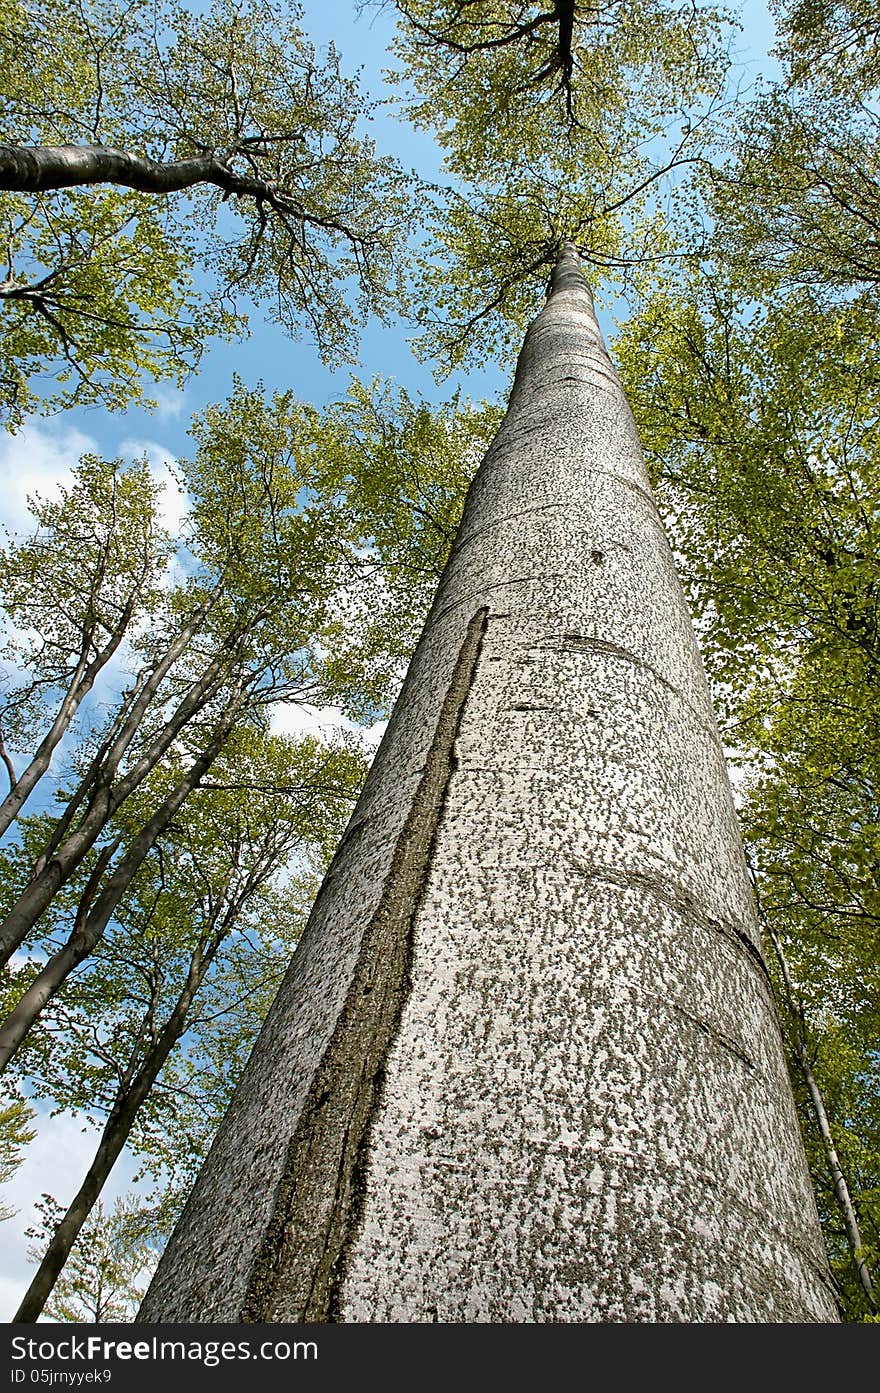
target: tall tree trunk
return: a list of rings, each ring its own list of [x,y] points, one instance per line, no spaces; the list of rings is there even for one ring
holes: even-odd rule
[[[837,1321],[837,1316],[725,767],[691,623],[646,477],[632,417],[604,347],[575,248],[563,245],[546,306],[526,335],[506,418],[471,487],[461,528],[388,729],[285,981],[138,1318],[143,1321]]]

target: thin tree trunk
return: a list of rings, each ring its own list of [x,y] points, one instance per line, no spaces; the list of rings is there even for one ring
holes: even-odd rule
[[[865,1295],[869,1308],[873,1311],[877,1311],[877,1301],[871,1272],[864,1256],[864,1247],[855,1207],[836,1147],[823,1096],[813,1071],[803,1024],[803,1012],[790,974],[786,957],[780,939],[764,915],[765,929],[772,944],[782,974],[788,1014],[794,1036],[794,1054],[808,1090],[818,1127],[835,1198],[840,1210],[858,1281]]]
[[[130,623],[137,597],[140,592],[139,587],[131,592],[111,638],[90,662],[88,656],[92,637],[90,633],[84,636],[83,647],[73,675],[50,728],[39,744],[31,760],[14,783],[0,806],[0,837],[20,814],[22,808],[49,767],[53,753],[67,731],[82,702],[92,689],[99,674],[117,651]]]
[[[76,925],[68,943],[51,957],[0,1028],[0,1073],[4,1070],[45,1007],[82,960],[92,952],[104,933],[112,915],[151,848],[217,758],[231,728],[235,714],[233,710],[228,712],[203,753],[192,764],[186,775],[132,840],[126,853],[110,876],[81,923]]]
[[[107,576],[107,564],[115,532],[118,481],[114,474],[112,494],[112,522],[89,580],[91,622],[83,626],[78,660],[53,722],[21,776],[17,780],[10,764],[10,791],[0,806],[0,837],[5,832],[18,815],[50,764],[52,755],[63,737],[86,695],[91,691],[99,674],[115,654],[127,633],[150,570],[150,554],[147,546],[141,556],[140,569],[111,630],[104,628],[108,636],[103,648],[96,648],[95,641],[99,625],[93,613]],[[94,657],[89,658],[94,647]]]
[[[91,635],[86,635],[83,640],[82,649],[74,672],[51,727],[38,745],[35,753],[18,778],[10,778],[10,789],[0,805],[0,837],[19,816],[22,807],[50,765],[52,754],[63,736],[80,703],[93,683],[83,690],[83,685],[88,669],[88,651]]]
[[[377,756],[285,980],[138,1317],[142,1321],[739,1322],[838,1320],[720,740],[690,618],[646,476],[633,420],[604,347],[576,250],[563,245],[545,308],[527,331],[505,419],[471,486],[455,545]]]
[[[573,46],[575,14],[575,0],[557,0],[556,9],[559,23],[558,56],[559,69],[567,101],[570,102],[571,83],[574,65]],[[569,117],[573,113],[569,105]]]
[[[91,1212],[116,1161],[127,1143],[139,1111],[156,1081],[172,1049],[186,1028],[190,1007],[224,935],[220,934],[205,954],[197,953],[191,960],[187,981],[169,1018],[140,1068],[117,1098],[103,1129],[98,1147],[81,1186],[54,1231],[46,1251],[13,1319],[13,1323],[34,1322],[38,1320],[65,1264],[74,1243]]]
[[[7,750],[1,732],[0,735],[0,760],[6,768],[10,786],[10,790],[14,789],[17,783],[17,778],[14,764]]]
[[[83,818],[62,843],[54,845],[51,856],[40,858],[34,875],[0,926],[0,965],[5,964],[27,936],[54,897],[83,860],[110,819],[165,754],[182,730],[216,693],[227,673],[228,653],[215,658],[189,690],[133,767],[114,784],[113,780],[120,763],[136,735],[149,706],[175,661],[182,655],[196,633],[206,611],[204,605],[183,629],[142,682],[121,729],[116,733],[99,768],[92,771],[92,786]]]
[[[66,803],[62,814],[54,825],[50,836],[37,856],[33,867],[32,880],[40,875],[56,852],[65,842],[82,809],[92,795],[104,768],[107,756],[121,727],[127,719],[149,676],[149,671],[141,671],[131,688],[123,694],[121,707],[112,726],[97,749],[84,775]]]

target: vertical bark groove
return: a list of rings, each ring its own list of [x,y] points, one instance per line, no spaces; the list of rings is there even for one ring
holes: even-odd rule
[[[413,929],[443,811],[447,787],[455,766],[454,745],[478,663],[489,611],[480,608],[469,623],[447,691],[412,808],[398,838],[382,897],[365,933],[359,959],[337,1027],[315,1076],[289,1147],[271,1218],[254,1265],[241,1317],[243,1322],[332,1320],[346,1245],[358,1222],[363,1162],[372,1118],[381,1094],[385,1058],[396,1036],[408,993]]]

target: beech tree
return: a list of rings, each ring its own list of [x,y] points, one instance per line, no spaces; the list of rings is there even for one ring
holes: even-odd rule
[[[326,934],[338,952],[337,962],[343,984],[336,995],[340,1013],[327,1053],[303,1065],[295,1105],[302,1110],[280,1171],[280,1184],[267,1187],[278,1199],[271,1215],[264,1208],[252,1215],[263,1234],[262,1242],[237,1261],[234,1271],[220,1273],[215,1260],[218,1193],[236,1196],[225,1215],[235,1215],[239,1203],[250,1203],[242,1193],[240,1169],[236,1161],[235,1123],[231,1120],[221,1133],[204,1177],[181,1224],[177,1239],[158,1273],[142,1314],[145,1319],[180,1318],[184,1313],[222,1318],[237,1310],[246,1319],[412,1319],[463,1318],[486,1318],[486,1311],[516,1311],[515,1319],[560,1318],[558,1307],[542,1305],[544,1285],[523,1277],[521,1267],[501,1298],[499,1270],[504,1264],[497,1251],[491,1255],[495,1282],[481,1284],[478,1270],[463,1277],[463,1267],[447,1254],[456,1247],[449,1235],[450,1210],[434,1204],[433,1171],[441,1168],[447,1192],[460,1184],[462,1174],[473,1182],[474,1167],[467,1164],[469,1140],[466,1125],[453,1121],[443,1081],[453,1071],[445,1051],[448,1023],[479,1018],[478,990],[469,976],[455,977],[470,940],[465,929],[448,943],[450,923],[461,929],[456,915],[458,882],[470,870],[460,853],[479,790],[468,800],[467,775],[482,772],[469,764],[471,734],[463,704],[472,680],[484,696],[487,685],[497,697],[488,674],[479,672],[487,623],[510,620],[515,580],[511,563],[497,585],[505,587],[503,607],[490,592],[479,629],[479,611],[462,639],[457,665],[446,653],[446,702],[439,715],[435,739],[448,739],[450,784],[445,784],[426,837],[432,849],[424,901],[417,897],[410,917],[412,959],[404,959],[404,1005],[398,1007],[397,980],[386,984],[386,1017],[369,1036],[356,995],[362,980],[368,982],[371,998],[375,989],[371,953],[376,939],[396,920],[389,906],[381,905],[360,940],[360,958],[346,942],[334,907],[340,891],[340,870],[320,899],[310,929],[313,959],[301,958],[273,1015],[276,1029],[269,1028],[270,1045],[254,1059],[240,1093],[241,1109],[250,1110],[252,1125],[269,1109],[270,1079],[275,1080],[272,1048],[283,1052],[286,1031],[296,1030],[309,1009],[307,984],[311,973],[329,972]],[[426,120],[437,107],[451,122],[446,131],[450,165],[465,181],[461,202],[446,213],[437,238],[442,267],[427,276],[422,286],[441,295],[425,294],[432,348],[446,349],[449,363],[458,361],[481,329],[479,351],[516,341],[515,327],[534,296],[534,286],[564,236],[574,237],[590,259],[605,265],[619,256],[619,248],[608,241],[608,225],[619,237],[623,218],[615,229],[611,216],[628,204],[631,212],[645,188],[654,188],[660,173],[678,167],[678,151],[621,192],[620,203],[603,198],[598,221],[594,195],[608,169],[589,157],[588,140],[583,142],[572,159],[571,180],[563,169],[565,145],[549,136],[548,102],[543,102],[541,139],[528,143],[528,117],[542,102],[499,104],[500,120],[486,102],[478,119],[469,122],[491,80],[481,89],[473,74],[491,46],[522,58],[536,89],[543,80],[559,102],[566,131],[570,136],[577,123],[577,105],[572,93],[573,61],[565,72],[561,5],[538,15],[538,7],[454,6],[402,6],[412,28],[404,30],[403,44],[417,51],[407,75],[417,69],[422,93],[431,93],[425,105]],[[540,492],[526,440],[535,428],[528,409],[540,416],[541,388],[552,375],[551,365],[534,346],[539,335],[535,329],[522,354],[509,412],[510,427],[496,453],[491,450],[470,498],[482,501],[483,511],[471,503],[479,523],[493,517],[492,504],[502,509],[507,479],[497,481],[501,460],[518,479],[517,466],[528,476],[532,494]],[[460,534],[433,612],[438,633],[456,610],[456,598],[466,608],[484,583],[492,593],[498,568],[482,553],[489,526],[467,528],[467,510],[464,535]],[[540,445],[549,450],[549,440],[564,458],[562,417],[579,445],[581,460],[591,458],[597,442],[578,431],[575,405],[567,399],[564,407],[556,403],[559,415],[542,417]],[[419,789],[391,858],[390,885],[396,865],[406,866],[422,818],[430,818],[419,795],[430,805],[434,790]],[[570,306],[568,333],[571,358],[554,360],[560,399],[590,357],[589,349],[577,338]],[[416,711],[430,684],[419,663],[430,669],[433,644],[441,645],[429,621],[408,680]],[[441,1122],[435,1133],[446,1140],[441,1157],[434,1156],[432,1132],[415,1137],[412,1099],[430,1097]],[[194,1245],[201,1256],[200,1276],[210,1285],[192,1306],[182,1275]],[[382,1093],[345,1086],[345,1066],[364,1059],[362,1077],[383,1078]],[[427,48],[426,35],[434,45],[443,37],[459,80],[444,87],[443,61]],[[440,1004],[428,984],[437,966],[426,943],[432,945],[444,966],[451,964]],[[399,717],[400,735],[395,734],[405,747],[418,723],[404,698]],[[424,1263],[425,1251],[420,1252],[421,1271],[429,1270],[428,1277],[418,1277],[412,1239],[415,1226],[434,1262]],[[553,49],[553,61],[533,63],[539,44],[533,37],[540,27]],[[365,1273],[392,1267],[397,1276],[367,1292]],[[440,18],[475,22],[470,37],[437,27]],[[497,1118],[502,1087],[493,1079],[484,1083],[492,1102],[484,1111]],[[656,219],[648,253],[660,260],[672,249],[657,233]],[[555,294],[574,287],[572,268],[559,264]],[[442,1258],[431,1247],[434,1237],[427,1213],[435,1217],[437,1234],[443,1230],[447,1251]],[[538,547],[530,554],[525,542],[531,522],[522,520],[518,540],[531,560],[543,554]],[[514,121],[504,130],[506,111],[515,110],[524,138],[512,138]],[[339,869],[356,866],[357,855],[342,845]],[[337,1187],[331,1200],[322,1189],[323,1176],[333,1174]],[[459,1206],[452,1205],[452,1216],[468,1213],[468,1198],[459,1189]],[[467,910],[479,918],[480,893],[472,889]],[[353,824],[365,837],[367,798]],[[502,908],[493,917],[492,926],[503,934],[508,921]],[[358,1176],[358,1186],[340,1190],[339,1175]],[[632,1318],[621,1293],[614,1318]],[[446,1281],[438,1281],[433,1267],[438,1260],[447,1262]],[[455,1034],[457,1048],[467,1050],[467,1033],[462,1026]],[[607,550],[597,545],[591,552],[595,565],[603,564]],[[380,1196],[375,1181],[381,1170],[390,1199]],[[528,80],[505,84],[520,99]],[[464,552],[485,560],[468,572]],[[819,1319],[833,1319],[833,1302],[827,1305],[817,1296],[824,1313]],[[626,451],[607,449],[618,469]],[[406,1224],[414,1202],[419,1214],[419,1225]],[[468,1095],[461,1089],[455,1094],[459,1108],[465,1108]],[[528,1225],[541,1225],[532,1210],[522,1220]],[[485,1142],[480,1117],[468,1116]],[[603,419],[597,404],[602,394],[596,392],[589,405]],[[500,1153],[510,1136],[491,1139]],[[500,159],[480,163],[487,147]],[[494,660],[502,663],[509,657],[490,646]],[[564,725],[571,708],[566,704],[556,722]],[[552,294],[546,317],[547,328],[554,319]],[[487,709],[481,705],[471,719],[487,718]],[[509,1119],[511,1131],[518,1136],[519,1118]],[[488,176],[486,189],[481,188],[477,170]],[[614,1242],[619,1230],[611,1222],[609,1242]],[[489,1051],[494,1042],[490,1033],[481,1043]],[[555,613],[559,607],[557,596],[545,610]],[[487,1193],[492,1183],[481,1175],[479,1182]],[[340,1154],[337,1140],[344,1129],[344,1148]],[[449,827],[460,823],[458,842]],[[492,326],[507,321],[493,339]],[[640,592],[640,604],[646,603],[647,584]],[[598,121],[595,128],[604,133],[608,122]],[[381,774],[376,774],[374,788],[381,790]],[[414,1054],[430,1063],[408,1062]],[[350,1041],[352,1059],[342,1058]],[[493,237],[479,237],[491,225]],[[472,583],[470,591],[461,580],[463,574]],[[603,622],[613,623],[611,615],[603,611]],[[494,494],[486,482],[491,477],[496,485]],[[608,1301],[606,1288],[596,1300]],[[576,404],[586,411],[586,396]],[[638,555],[637,545],[623,548]],[[468,1236],[479,1246],[480,1234]],[[510,1072],[516,1075],[516,1064],[509,1061]],[[552,1288],[558,1299],[561,1282]],[[388,754],[389,768],[394,768],[393,755]],[[532,194],[539,187],[544,201]],[[571,766],[582,769],[575,755]],[[506,52],[493,71],[502,68]],[[617,634],[605,636],[610,646]],[[434,1051],[423,1044],[427,1035]],[[464,1237],[460,1252],[469,1250]],[[482,1157],[493,1147],[483,1145]],[[614,53],[607,60],[613,71]],[[320,978],[325,992],[328,977]],[[521,445],[523,462],[516,456]]]
[[[0,752],[10,786],[0,806],[0,835],[7,832],[47,773],[53,757],[82,704],[130,634],[152,620],[160,606],[162,574],[170,558],[171,540],[162,530],[158,516],[158,490],[145,460],[135,461],[128,467],[85,456],[75,471],[73,485],[53,500],[31,499],[36,532],[21,545],[9,545],[0,556],[0,597],[9,627],[2,654],[24,681],[10,680],[1,700]],[[12,751],[32,750],[23,767],[17,770]]]
[[[404,181],[394,161],[379,156],[361,128],[368,108],[332,47],[320,62],[300,26],[301,8],[265,0],[217,0],[206,14],[194,14],[182,3],[57,0],[6,0],[0,25],[4,141],[0,152],[0,219],[8,264],[0,288],[3,315],[0,360],[4,407],[13,426],[30,410],[94,402],[115,410],[134,400],[147,380],[183,380],[210,335],[246,332],[249,305],[295,334],[305,324],[327,360],[351,359],[357,323],[367,314],[383,314],[395,301],[394,251],[402,216]],[[31,379],[49,367],[59,390],[35,390]]]
[[[282,988],[138,1315],[141,1321],[836,1320],[836,1311],[725,770],[692,629],[652,501],[629,411],[602,342],[575,248],[563,242],[547,302],[525,338],[506,417],[472,482],[459,531],[387,730]]]

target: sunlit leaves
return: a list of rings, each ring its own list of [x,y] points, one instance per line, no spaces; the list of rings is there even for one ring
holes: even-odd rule
[[[171,552],[171,540],[159,521],[160,491],[145,460],[109,462],[85,455],[74,469],[71,486],[59,488],[56,498],[32,498],[34,530],[20,542],[8,542],[0,554],[0,601],[12,627],[3,654],[50,689],[62,684],[85,644],[90,654],[100,649],[115,632],[124,615],[134,630],[160,603],[163,573]]]
[[[217,0],[209,12],[196,15],[175,0],[158,9],[142,0],[130,6],[104,0],[86,10],[74,0],[22,0],[0,14],[0,51],[10,59],[1,104],[7,143],[24,146],[69,144],[122,150],[130,158],[166,162],[201,156],[238,181],[233,190],[201,178],[182,192],[169,194],[106,188],[0,195],[6,277],[0,283],[4,330],[0,345],[0,373],[8,422],[14,426],[41,402],[53,406],[99,401],[111,409],[123,407],[142,393],[145,378],[179,380],[196,365],[206,337],[243,332],[253,305],[294,335],[307,328],[327,362],[352,361],[358,326],[368,314],[383,314],[397,303],[396,249],[403,227],[408,185],[392,159],[379,157],[364,128],[370,111],[355,82],[343,76],[335,49],[318,57],[300,27],[301,12],[262,0]]]
[[[847,97],[866,96],[880,85],[880,18],[873,0],[796,0],[792,3],[774,0],[771,7],[778,24],[781,40],[778,54],[786,63],[795,82],[807,85],[818,83],[835,93]]]
[[[7,425],[15,426],[42,402],[57,408],[95,403],[117,410],[140,396],[143,377],[181,382],[197,361],[205,335],[230,330],[233,320],[221,306],[201,303],[191,279],[193,240],[185,227],[176,234],[164,208],[140,194],[100,188],[32,196],[0,195],[0,234],[9,257],[2,294],[2,333],[0,337],[0,386]]]
[[[876,112],[866,104],[849,105],[807,91],[773,90],[739,116],[733,162],[710,173],[707,182],[712,215],[731,262],[738,287],[745,298],[773,292],[778,286],[811,286],[824,295],[867,293],[876,305],[880,275],[880,126]]]
[[[155,1226],[155,1212],[132,1194],[117,1199],[111,1208],[98,1202],[55,1288],[46,1309],[48,1319],[63,1324],[129,1321],[133,1319],[146,1286],[147,1275],[156,1261],[152,1242]],[[55,1198],[47,1193],[35,1204],[40,1223],[26,1230],[33,1243],[29,1253],[34,1261],[40,1257],[63,1210]]]
[[[0,1101],[0,1184],[6,1185],[11,1180],[22,1160],[22,1152],[36,1136],[36,1131],[29,1125],[33,1119],[33,1111],[23,1099],[7,1088],[4,1096]],[[4,1199],[0,1204],[0,1222],[10,1219],[16,1211]]]
[[[597,281],[628,283],[635,267],[654,264],[672,252],[665,228],[688,172],[705,155],[716,107],[723,101],[730,25],[722,11],[711,7],[615,3],[596,9],[476,0],[466,6],[438,0],[398,0],[400,75],[417,93],[408,106],[414,120],[435,132],[445,150],[452,188],[437,190],[427,218],[426,245],[412,299],[421,327],[420,352],[437,358],[441,372],[489,356],[510,363],[528,320],[538,308],[562,238],[576,242],[587,264],[598,268]]]
[[[880,441],[877,430],[880,377],[859,347],[872,322],[857,305],[825,310],[808,293],[763,311],[743,311],[709,278],[692,287],[704,302],[663,297],[618,340],[618,355],[664,503],[675,519],[674,537],[684,559],[683,575],[699,614],[705,616],[704,645],[717,678],[741,691],[761,679],[762,665],[788,654],[795,658],[806,636],[824,652],[860,650],[869,658],[876,653],[876,576],[880,561],[871,505],[880,487]]]

